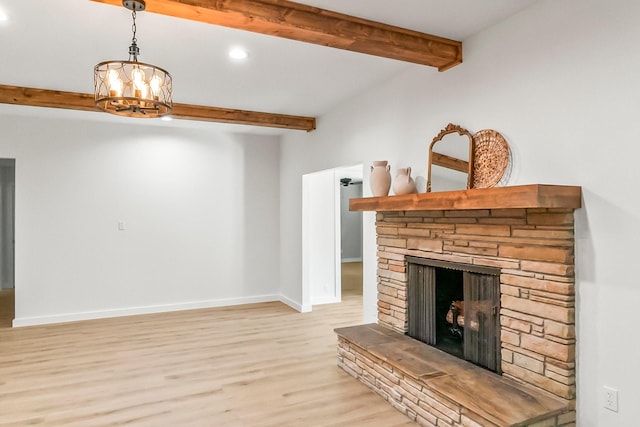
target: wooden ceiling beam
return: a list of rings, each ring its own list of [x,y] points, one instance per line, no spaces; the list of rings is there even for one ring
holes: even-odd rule
[[[279,128],[298,130],[311,131],[316,128],[316,120],[312,117],[297,116],[250,111],[185,104],[174,103],[174,107],[171,117],[177,119],[204,121]],[[94,94],[89,94],[5,85],[0,85],[0,103],[20,105],[100,112],[94,105]]]
[[[403,61],[436,67],[440,72],[462,63],[462,43],[457,41],[364,19],[285,0],[148,0],[146,11],[164,15],[285,38]],[[91,0],[93,1],[122,7],[122,0]]]

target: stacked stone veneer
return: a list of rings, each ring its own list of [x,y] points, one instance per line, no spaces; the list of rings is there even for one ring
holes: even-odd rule
[[[574,224],[573,209],[515,209],[379,212],[376,223],[378,252],[378,323],[404,334],[407,330],[407,270],[406,255],[463,263],[500,268],[501,307],[500,311],[502,371],[504,376],[535,387],[568,401],[570,410],[575,410],[575,322],[574,249]]]

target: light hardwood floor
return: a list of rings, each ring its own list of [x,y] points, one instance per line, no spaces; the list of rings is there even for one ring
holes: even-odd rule
[[[379,396],[336,367],[336,339],[333,328],[362,323],[361,296],[346,294],[341,304],[315,306],[313,313],[301,314],[278,302],[214,309],[198,310],[34,327],[0,329],[0,426],[110,426],[114,425],[238,427],[271,426],[416,426]]]
[[[11,327],[14,316],[14,289],[0,289],[0,328]]]
[[[363,262],[343,262],[341,265],[341,283],[343,292],[354,293],[358,293],[362,294],[363,288]]]

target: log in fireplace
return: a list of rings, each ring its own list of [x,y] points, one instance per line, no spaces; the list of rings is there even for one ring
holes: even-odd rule
[[[499,269],[408,256],[407,260],[408,272],[408,335],[455,356],[496,372],[500,373],[500,326],[498,313],[500,304]]]

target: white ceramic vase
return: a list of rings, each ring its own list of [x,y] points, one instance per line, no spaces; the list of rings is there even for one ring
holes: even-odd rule
[[[373,197],[388,196],[391,185],[391,181],[390,166],[387,161],[374,161],[371,167],[370,182],[370,187]]]

